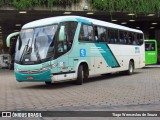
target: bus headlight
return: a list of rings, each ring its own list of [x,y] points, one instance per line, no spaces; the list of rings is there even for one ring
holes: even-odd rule
[[[54,68],[59,64],[55,63],[54,64],[43,68],[40,70],[41,72]]]
[[[50,67],[52,66],[49,66],[45,67],[40,70],[41,72],[46,71],[52,68]]]
[[[58,64],[59,63],[54,63],[52,66],[52,68],[55,68]]]

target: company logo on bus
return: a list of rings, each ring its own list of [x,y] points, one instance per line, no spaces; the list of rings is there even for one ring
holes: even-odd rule
[[[80,57],[86,57],[86,49],[80,49]]]

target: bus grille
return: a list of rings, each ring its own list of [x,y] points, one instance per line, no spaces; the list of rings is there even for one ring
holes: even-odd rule
[[[38,70],[30,70],[28,71],[19,71],[20,73],[25,74],[36,74],[41,72]]]

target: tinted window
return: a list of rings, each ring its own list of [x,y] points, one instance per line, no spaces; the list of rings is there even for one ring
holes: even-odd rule
[[[132,33],[133,37],[132,45],[133,43],[133,45],[137,45],[137,34],[136,33]]]
[[[137,43],[138,45],[142,45],[143,43],[143,34],[137,34]]]
[[[97,27],[98,37],[98,41],[103,42],[107,41],[106,40],[106,34],[107,36],[106,31],[107,30],[103,27]]]
[[[89,25],[84,25],[84,23],[81,27],[80,33],[79,36],[79,40],[82,41],[94,41],[93,32],[93,27]]]
[[[108,29],[108,37],[109,43],[114,44],[119,42],[118,39],[118,30],[112,29]]]
[[[128,36],[126,31],[119,31],[119,43],[122,44],[127,44],[127,42]]]
[[[134,37],[132,32],[129,32],[128,35],[128,44],[132,45],[133,43]]]
[[[59,32],[58,32],[57,47],[57,57],[69,51],[71,48],[75,34],[77,26],[77,22],[62,22],[60,25]]]

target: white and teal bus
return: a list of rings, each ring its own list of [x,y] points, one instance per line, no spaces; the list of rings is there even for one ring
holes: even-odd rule
[[[145,57],[143,35],[142,31],[98,20],[77,16],[61,16],[57,17],[53,17],[39,20],[28,23],[23,26],[20,32],[19,37],[17,41],[16,48],[14,68],[15,75],[18,82],[44,82],[47,84],[65,81],[70,80],[74,80],[78,84],[82,84],[84,80],[90,76],[94,76],[106,73],[110,73],[115,72],[124,71],[129,74],[133,73],[134,69],[141,68],[145,66]],[[7,41],[9,47],[9,38]]]

